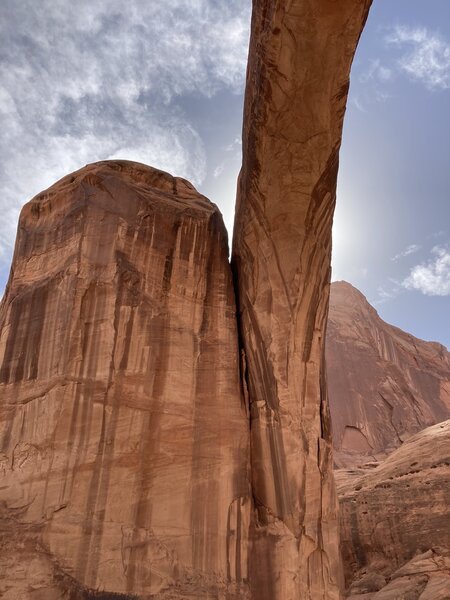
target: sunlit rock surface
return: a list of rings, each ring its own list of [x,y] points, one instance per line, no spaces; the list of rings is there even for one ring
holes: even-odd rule
[[[339,597],[339,571],[337,505],[332,474],[329,423],[323,358],[330,275],[331,234],[342,127],[349,84],[349,72],[355,49],[372,1],[368,0],[297,0],[290,2],[254,0],[244,117],[243,166],[240,176],[233,248],[233,264],[237,280],[244,376],[248,390],[251,418],[252,489],[255,506],[252,523],[250,551],[250,582],[253,600],[331,600]]]
[[[10,280],[0,308],[0,527],[0,597],[11,600],[91,597],[95,590],[157,598],[246,598],[248,520],[249,516],[248,422],[239,380],[235,303],[228,257],[227,235],[218,209],[187,182],[141,164],[119,161],[92,164],[65,178],[27,204],[22,211]]]
[[[378,573],[368,572],[362,573],[359,579],[354,582],[347,598],[349,600],[450,600],[450,550],[439,547],[423,553],[418,554],[399,569],[392,573],[388,579]]]
[[[383,458],[412,435],[429,426],[450,418],[450,353],[439,343],[426,342],[382,321],[375,310],[358,290],[346,282],[336,282],[331,285],[330,306],[327,330],[326,353],[327,376],[335,453],[335,461],[339,467],[354,466],[369,461]]]
[[[336,474],[340,501],[341,541],[347,582],[351,600],[406,600],[410,598],[417,600],[448,600],[450,596],[450,420],[428,428],[412,437],[377,466],[368,466],[364,469],[338,470]]]
[[[7,600],[69,598],[153,598],[157,600],[338,600],[341,580],[336,497],[332,473],[329,420],[323,359],[330,273],[331,236],[339,153],[351,62],[372,0],[296,0],[288,3],[254,0],[243,137],[244,162],[240,178],[233,257],[239,305],[240,349],[238,353],[235,306],[225,231],[217,209],[185,182],[141,165],[117,161],[95,164],[67,178],[32,201],[22,213],[11,278],[0,311],[1,516],[0,591]]]

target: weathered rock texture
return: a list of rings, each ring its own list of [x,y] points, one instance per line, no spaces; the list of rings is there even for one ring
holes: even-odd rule
[[[375,468],[336,471],[341,510],[341,541],[347,582],[350,586],[351,597],[376,600],[412,599],[417,600],[448,600],[450,596],[450,420],[426,429],[412,437]],[[427,553],[418,558],[417,553]]]
[[[22,211],[10,280],[0,308],[0,436],[1,507],[0,596],[6,599],[82,597],[99,590],[156,598],[246,598],[247,536],[249,514],[248,425],[239,378],[235,306],[226,234],[219,211],[187,182],[138,163],[114,161],[93,164],[65,178],[27,204]]]
[[[338,599],[339,573],[337,512],[333,480],[328,412],[323,364],[324,332],[328,306],[332,218],[334,209],[338,158],[351,62],[372,0],[296,0],[292,2],[254,0],[244,117],[243,166],[240,177],[233,249],[233,263],[237,279],[244,372],[250,402],[252,486],[255,510],[251,536],[250,584],[254,600]]]
[[[450,550],[439,547],[417,555],[407,563],[386,578],[379,572],[374,572],[363,570],[359,578],[352,585],[347,600],[450,600]]]
[[[429,426],[450,418],[450,353],[440,344],[423,341],[381,320],[376,311],[356,288],[345,282],[336,282],[331,285],[330,304],[326,344],[326,362],[335,462],[341,467],[358,465],[365,461],[384,457],[412,435]]]

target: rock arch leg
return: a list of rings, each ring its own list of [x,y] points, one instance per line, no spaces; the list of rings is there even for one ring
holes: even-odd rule
[[[323,354],[330,277],[331,231],[335,201],[339,151],[352,59],[372,0],[254,0],[244,117],[243,164],[239,182],[232,261],[237,283],[240,329],[246,367],[245,373],[250,405],[252,480],[254,507],[251,548],[250,579],[253,597],[259,600],[338,599],[340,580],[337,511],[333,480]]]

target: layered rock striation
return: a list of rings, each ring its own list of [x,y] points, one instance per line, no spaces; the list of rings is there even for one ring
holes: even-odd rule
[[[423,600],[447,600],[450,595],[450,420],[426,429],[412,437],[380,464],[364,469],[340,470],[336,472],[340,502],[341,540],[347,583],[350,587],[350,598],[365,600],[388,600],[412,598]]]
[[[440,344],[421,340],[381,320],[376,311],[356,288],[345,282],[336,282],[331,285],[330,307],[327,330],[326,351],[327,376],[336,464],[341,467],[352,466],[383,458],[414,434],[429,426],[450,418],[450,353]]]
[[[239,180],[232,263],[236,274],[243,371],[250,405],[252,493],[255,505],[251,533],[250,585],[253,597],[258,600],[331,599],[339,598],[339,570],[337,505],[333,483],[329,423],[323,357],[330,274],[331,229],[335,200],[339,152],[352,58],[372,1],[368,0],[305,0],[283,3],[267,0],[254,0],[244,116],[243,165]]]
[[[11,275],[0,309],[0,453],[2,538],[0,593],[5,599],[34,598],[63,597],[64,590],[87,595],[92,590],[149,598],[247,598],[247,537],[250,501],[248,469],[248,424],[239,377],[235,305],[226,234],[219,210],[185,181],[140,164],[118,160],[92,164],[66,177],[25,205],[21,215]]]

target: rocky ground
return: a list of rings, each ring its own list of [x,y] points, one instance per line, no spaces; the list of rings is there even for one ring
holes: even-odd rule
[[[450,421],[446,421],[428,428],[412,437],[381,463],[369,463],[357,469],[336,471],[340,508],[341,540],[349,598],[356,600],[448,600],[450,596]]]

